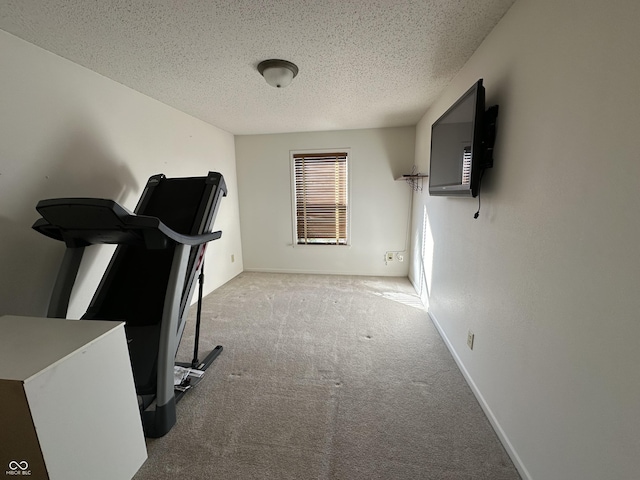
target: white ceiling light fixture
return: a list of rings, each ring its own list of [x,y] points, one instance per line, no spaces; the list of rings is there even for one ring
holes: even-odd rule
[[[268,84],[277,88],[283,88],[289,85],[297,75],[299,70],[297,66],[289,61],[277,59],[264,60],[258,64],[257,68],[260,73],[265,79]]]

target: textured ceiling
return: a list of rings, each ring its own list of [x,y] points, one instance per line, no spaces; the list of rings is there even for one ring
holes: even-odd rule
[[[0,0],[0,28],[21,38],[234,134],[275,133],[414,125],[515,0],[145,0]],[[301,72],[290,86],[282,90],[268,86],[256,69],[258,62],[271,58],[282,58],[296,63]]]

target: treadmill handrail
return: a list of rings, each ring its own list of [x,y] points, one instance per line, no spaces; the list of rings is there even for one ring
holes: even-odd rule
[[[164,235],[176,243],[193,246],[202,244],[221,238],[222,232],[218,231],[209,232],[195,235],[184,235],[174,231],[156,217],[153,217],[141,215],[133,215],[129,218],[128,218],[126,223],[133,228],[148,229],[156,229],[163,233]]]
[[[220,238],[223,232],[217,231],[194,235],[186,235],[175,231],[162,222],[159,218],[145,215],[136,215],[112,200],[93,198],[58,198],[39,201],[36,208],[42,217],[33,224],[32,228],[41,233],[57,240],[64,241],[70,248],[95,244],[142,244],[151,249],[167,248],[170,242],[192,246],[203,244]]]

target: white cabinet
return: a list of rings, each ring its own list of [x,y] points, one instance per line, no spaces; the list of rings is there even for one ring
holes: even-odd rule
[[[146,459],[147,455],[124,330],[124,323],[105,321],[89,321],[5,316],[0,318],[0,476],[7,478],[23,478],[59,480],[110,480],[131,479]]]

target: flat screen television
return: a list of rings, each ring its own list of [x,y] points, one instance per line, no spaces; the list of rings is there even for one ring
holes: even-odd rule
[[[441,196],[463,196],[476,197],[479,192],[482,175],[484,170],[493,166],[493,147],[495,139],[495,127],[498,110],[497,105],[485,110],[485,91],[481,78],[441,116],[432,126],[429,180],[429,194]]]

